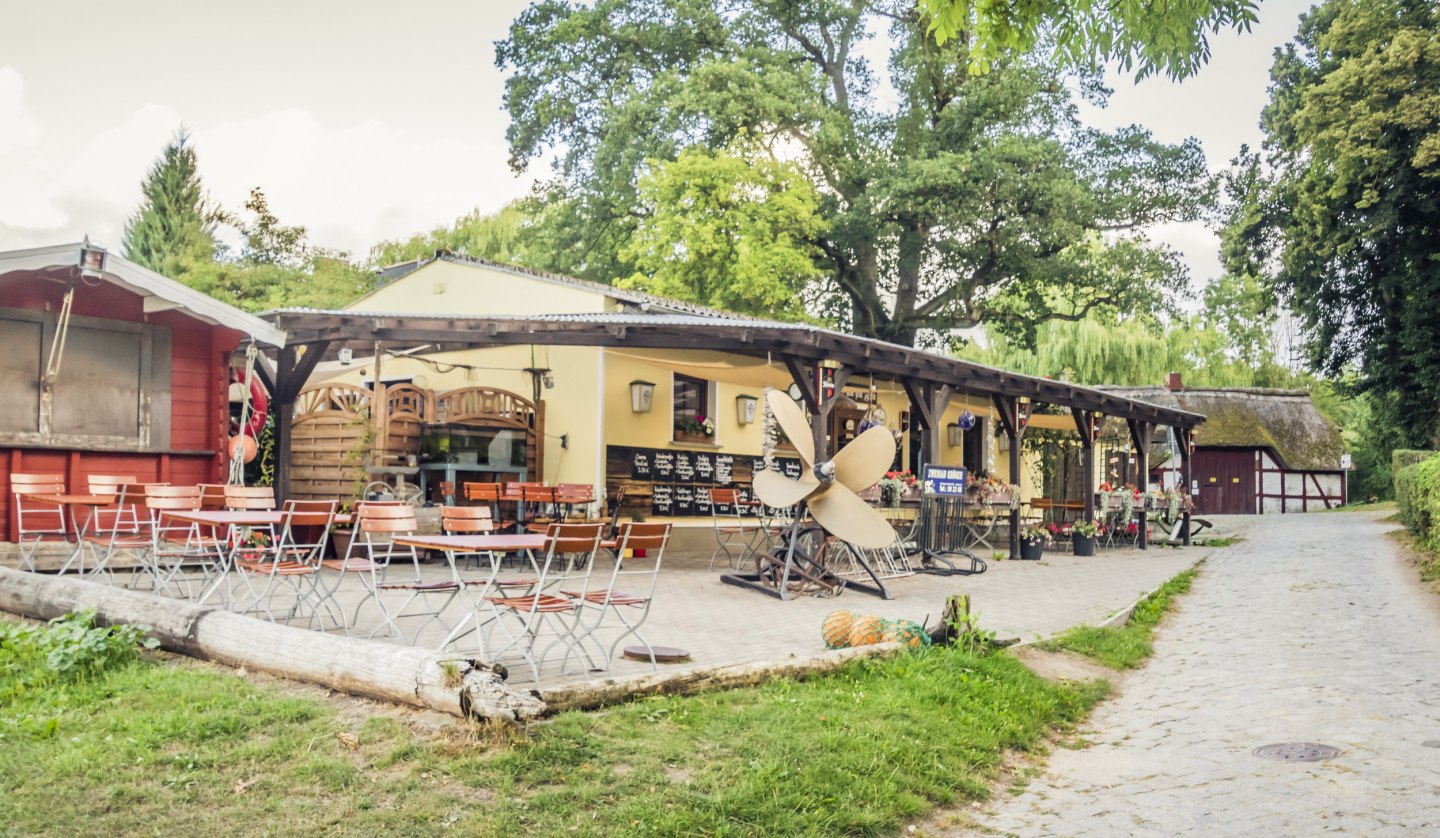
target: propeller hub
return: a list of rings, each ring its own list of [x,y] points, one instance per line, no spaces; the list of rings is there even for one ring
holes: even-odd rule
[[[836,467],[833,461],[827,461],[814,465],[813,471],[817,479],[823,484],[827,484],[832,483],[835,479]]]

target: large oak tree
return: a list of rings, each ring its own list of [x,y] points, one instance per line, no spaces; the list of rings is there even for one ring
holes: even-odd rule
[[[1025,341],[1044,320],[1082,318],[1091,310],[1153,308],[1183,284],[1184,274],[1172,252],[1151,245],[1139,231],[1155,223],[1193,218],[1209,187],[1198,144],[1164,145],[1136,126],[1109,133],[1086,128],[1076,120],[1072,89],[1103,97],[1094,78],[1065,79],[1041,62],[1022,57],[1000,61],[985,74],[973,73],[963,36],[938,45],[912,3],[878,0],[599,0],[592,5],[540,0],[520,15],[497,50],[497,63],[513,73],[506,84],[513,166],[520,169],[553,154],[552,204],[546,221],[554,267],[607,281],[637,272],[626,247],[651,212],[636,187],[647,174],[695,146],[721,154],[742,136],[756,141],[778,159],[797,164],[820,195],[817,269],[823,277],[820,312],[857,333],[903,343],[988,321]]]

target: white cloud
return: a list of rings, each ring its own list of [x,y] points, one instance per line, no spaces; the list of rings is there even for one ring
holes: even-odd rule
[[[311,244],[349,250],[362,257],[378,239],[403,237],[450,221],[476,206],[489,211],[528,191],[530,180],[513,178],[506,165],[506,149],[500,132],[482,137],[420,136],[379,118],[364,118],[342,125],[327,124],[305,109],[292,107],[207,125],[188,125],[211,198],[230,210],[239,210],[253,187],[262,186],[280,222],[308,227]],[[89,236],[114,248],[120,247],[126,218],[136,210],[145,173],[185,119],[176,108],[159,104],[144,104],[121,124],[102,129],[76,152],[49,148],[41,141],[44,127],[24,111],[22,79],[12,70],[0,67],[0,143],[0,229],[0,249],[37,246]]]

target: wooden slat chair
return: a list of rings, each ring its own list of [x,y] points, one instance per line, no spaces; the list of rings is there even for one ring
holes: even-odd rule
[[[539,582],[532,591],[523,595],[486,597],[500,615],[508,615],[509,620],[497,620],[497,625],[509,635],[511,641],[493,655],[498,660],[514,648],[529,666],[537,683],[542,665],[552,650],[560,647],[564,649],[563,672],[571,655],[578,653],[593,669],[594,663],[578,640],[580,604],[588,588],[604,525],[599,523],[555,524],[548,531],[543,556],[539,563]],[[550,639],[537,653],[536,647],[545,637]],[[560,595],[561,590],[571,592],[574,596]]]
[[[131,506],[136,508],[140,520],[139,525],[133,532],[121,527],[113,527],[107,530],[92,529],[85,534],[85,542],[75,554],[80,557],[80,573],[85,574],[84,557],[88,556],[94,560],[89,575],[93,577],[103,573],[110,573],[109,567],[112,559],[118,551],[131,551],[135,556],[141,571],[145,573],[149,554],[153,545],[153,536],[150,530],[151,515],[146,504],[147,484],[129,483],[116,486],[115,499],[117,507]],[[140,574],[134,574],[129,581],[133,587],[137,582]],[[69,566],[68,562],[60,572],[65,573]]]
[[[251,548],[241,548],[236,555],[235,568],[250,597],[231,607],[242,613],[262,614],[272,622],[277,622],[277,586],[286,586],[292,599],[284,613],[284,620],[292,620],[309,607],[309,627],[322,620],[321,609],[327,610],[337,627],[345,627],[343,612],[319,587],[319,571],[336,513],[337,501],[290,501],[285,502],[277,537],[271,543]],[[319,532],[318,536],[306,534]],[[256,586],[263,583],[263,590]]]
[[[441,507],[441,527],[445,534],[487,534],[495,532],[495,528],[489,509],[485,507]],[[473,587],[478,586],[493,587],[503,591],[515,590],[522,591],[530,589],[539,581],[535,578],[519,578],[500,580],[493,574],[485,580],[467,580],[463,583]],[[488,553],[477,553],[468,554],[477,561],[483,555],[490,559],[492,569],[499,569],[498,557]]]
[[[141,517],[136,503],[96,508],[92,522],[93,527],[106,532],[116,528],[133,533],[140,531]],[[133,475],[90,475],[87,479],[89,493],[94,495],[117,496],[121,486],[136,484],[140,481]]]
[[[507,531],[513,529],[515,521],[501,518],[500,505],[506,499],[503,485],[499,483],[489,483],[467,482],[463,485],[463,493],[466,500],[472,503],[483,504],[490,509],[495,528],[501,531]]]
[[[202,494],[201,499],[201,509],[206,510],[226,510],[226,484],[200,484]]]
[[[547,532],[551,524],[560,523],[557,507],[557,487],[546,485],[542,483],[523,483],[506,486],[519,486],[524,506],[524,516],[525,530],[530,533],[543,534]]]
[[[277,506],[273,487],[267,486],[237,486],[231,485],[224,488],[224,501],[226,509],[238,511],[275,510]]]
[[[144,486],[144,502],[149,518],[150,549],[144,553],[141,570],[151,575],[151,591],[165,595],[173,585],[180,595],[187,598],[196,592],[191,583],[200,580],[200,591],[218,569],[223,539],[213,534],[202,534],[197,524],[176,521],[167,517],[166,512],[200,510],[202,491],[198,485],[180,486],[150,484]],[[203,578],[198,580],[185,574],[187,568],[200,571]]]
[[[65,507],[30,500],[34,495],[67,493],[64,475],[57,473],[13,473],[10,478],[17,516],[21,570],[35,571],[34,556],[43,542],[69,542]]]
[[[591,484],[559,483],[555,489],[555,502],[559,509],[562,522],[594,522],[590,517],[590,508],[596,501],[595,486]],[[578,519],[572,518],[578,512]]]
[[[603,588],[583,592],[565,591],[560,592],[581,605],[577,643],[588,641],[594,643],[602,661],[601,668],[608,670],[616,650],[626,637],[634,636],[646,648],[654,669],[659,670],[652,646],[639,632],[650,611],[666,546],[672,529],[672,524],[627,522],[620,525],[615,554],[616,559],[608,581]],[[611,629],[621,630],[606,649],[595,635]],[[635,555],[635,551],[644,551],[644,556]]]
[[[372,638],[387,629],[391,638],[398,638],[411,645],[431,622],[440,622],[442,614],[461,588],[451,578],[427,583],[421,573],[418,555],[414,548],[394,544],[397,536],[415,534],[417,527],[414,508],[408,504],[384,505],[366,502],[356,507],[355,532],[345,558],[323,562],[323,567],[339,571],[340,579],[324,593],[325,599],[333,599],[346,572],[356,574],[365,588],[365,595],[356,606],[350,627],[358,626],[360,611],[366,602],[374,601],[380,613],[381,623],[367,635]],[[409,557],[414,573],[399,581],[391,577],[391,566],[396,554]],[[429,603],[432,596],[443,596],[443,603],[429,611],[409,612],[410,606],[418,600]],[[406,636],[398,621],[419,617],[427,618],[411,636]],[[385,601],[387,594],[403,594],[406,598],[397,609]]]
[[[712,554],[709,567],[712,571],[717,558],[723,554],[727,563],[732,569],[739,568],[754,550],[757,537],[764,537],[763,527],[757,522],[747,522],[741,514],[741,499],[737,489],[712,487],[708,489],[712,518],[717,544]]]

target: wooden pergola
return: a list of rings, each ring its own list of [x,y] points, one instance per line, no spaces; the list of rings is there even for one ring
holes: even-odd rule
[[[518,345],[542,345],[707,350],[767,359],[786,366],[810,410],[817,457],[827,457],[826,421],[846,382],[856,373],[901,384],[911,401],[914,420],[922,429],[921,460],[929,463],[939,449],[942,416],[951,397],[961,392],[990,398],[1008,441],[1011,480],[1021,472],[1021,448],[1030,402],[1048,403],[1070,410],[1081,441],[1085,474],[1094,474],[1094,445],[1103,416],[1124,420],[1138,452],[1138,475],[1148,480],[1150,441],[1157,426],[1173,427],[1180,442],[1183,487],[1190,487],[1193,431],[1206,417],[1066,382],[1014,373],[921,350],[801,324],[656,312],[473,316],[283,309],[261,315],[286,333],[286,344],[275,353],[274,366],[262,365],[262,374],[274,397],[276,420],[276,490],[281,497],[288,497],[291,424],[296,397],[319,362],[333,358],[346,346],[366,351],[382,343],[389,351],[445,351]],[[1010,547],[1012,558],[1019,553],[1020,510],[1013,508],[1010,514]],[[833,369],[833,395],[826,399],[817,384],[819,367]],[[1146,513],[1142,505],[1138,544],[1143,550],[1148,543]],[[1095,492],[1085,492],[1085,517],[1095,518]],[[1185,530],[1188,542],[1189,512],[1185,512]]]

